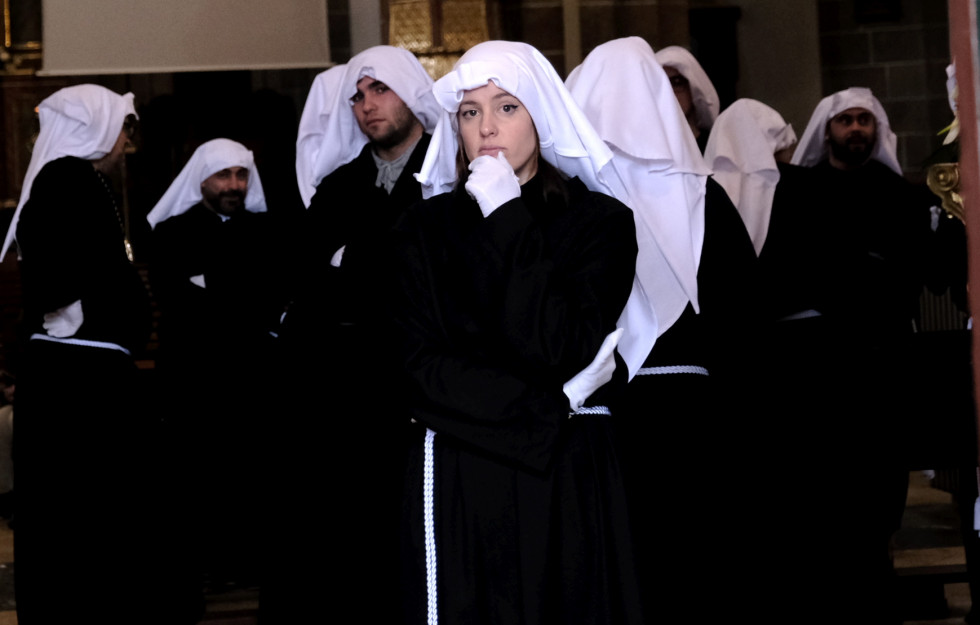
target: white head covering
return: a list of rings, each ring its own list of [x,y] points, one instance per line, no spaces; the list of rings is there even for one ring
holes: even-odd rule
[[[598,172],[610,161],[612,155],[574,101],[551,64],[538,50],[525,43],[502,41],[490,41],[476,45],[462,56],[451,71],[436,82],[432,90],[443,111],[421,170],[416,176],[426,198],[451,190],[456,180],[455,158],[458,147],[456,114],[465,91],[484,86],[491,80],[500,88],[517,97],[530,114],[538,135],[542,157],[569,177],[579,177],[591,190],[610,193]]]
[[[35,177],[47,163],[66,156],[71,156],[87,160],[97,160],[109,154],[117,141],[127,115],[136,115],[132,93],[120,95],[98,85],[82,84],[61,89],[42,101],[39,106],[40,130],[23,183],[21,195],[0,253],[0,260],[4,257],[14,239],[21,210],[29,198]]]
[[[167,219],[181,214],[202,201],[201,183],[210,176],[222,170],[232,167],[242,167],[249,171],[248,185],[245,200],[245,209],[251,212],[265,212],[267,209],[260,177],[254,162],[253,153],[240,143],[228,139],[218,138],[207,142],[199,146],[165,193],[146,217],[152,228]]]
[[[689,301],[698,312],[697,274],[704,235],[704,208],[706,181],[709,173],[667,77],[647,42],[637,36],[610,41],[595,48],[569,76],[567,84],[573,96],[613,152],[612,168],[615,175],[606,175],[615,196],[634,210],[639,250],[634,288],[618,325],[626,330],[618,346],[633,376],[649,354],[656,339],[680,317]]]
[[[862,108],[872,112],[877,121],[877,140],[871,158],[879,161],[900,175],[903,175],[897,156],[897,139],[895,133],[891,130],[887,115],[879,101],[868,88],[852,87],[823,98],[815,109],[795,151],[791,163],[811,167],[828,157],[827,126],[830,119],[849,108]]]
[[[695,124],[701,128],[711,128],[719,113],[719,98],[716,90],[706,73],[692,54],[685,48],[678,46],[668,46],[656,52],[656,59],[661,66],[675,68],[683,77],[688,80],[696,113]]]
[[[344,92],[341,86],[346,70],[346,65],[335,65],[315,77],[307,98],[299,124],[296,148],[296,170],[298,186],[304,205],[308,207],[316,188],[323,176],[316,176],[316,164],[332,114],[339,108],[349,108],[348,98],[343,97]]]
[[[384,83],[402,100],[428,132],[433,132],[441,112],[431,92],[432,80],[415,56],[405,49],[389,46],[375,46],[355,55],[346,65],[342,80],[338,80],[336,98],[322,131],[322,139],[310,179],[316,184],[336,169],[357,157],[369,139],[360,129],[349,101],[356,93],[356,83],[366,75]]]
[[[750,99],[740,99],[728,106],[717,118],[705,150],[705,159],[714,172],[714,178],[726,191],[742,217],[755,248],[756,254],[760,253],[765,242],[776,185],[780,177],[774,154],[796,143],[796,136],[790,124],[786,123],[777,111],[758,101]]]

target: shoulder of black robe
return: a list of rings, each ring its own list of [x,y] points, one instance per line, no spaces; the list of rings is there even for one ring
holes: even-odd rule
[[[908,181],[878,161],[873,160],[858,169],[846,171],[837,170],[824,161],[813,168],[817,181],[818,200],[827,211],[831,224],[828,228],[828,263],[835,286],[829,308],[831,313],[850,324],[854,331],[862,335],[869,333],[882,336],[909,333],[917,311],[918,297],[923,287],[926,255],[931,237],[929,209],[917,197]]]
[[[751,239],[737,210],[722,187],[709,176],[706,186],[705,207],[705,234],[698,272],[698,298],[701,311],[699,325],[705,343],[708,367],[717,382],[731,379],[731,386],[738,385],[736,381],[750,376],[753,369],[748,358],[759,338],[761,301],[758,260]]]
[[[421,200],[421,187],[414,177],[421,167],[431,136],[426,133],[416,145],[391,194],[376,185],[377,169],[369,143],[353,161],[340,167],[324,178],[318,186],[301,229],[295,238],[303,248],[292,297],[286,333],[306,337],[338,322],[348,322],[377,314],[382,311],[378,303],[381,294],[377,286],[385,255],[386,234],[400,214],[410,205]],[[331,261],[343,247],[341,267],[332,266]]]
[[[206,275],[211,264],[221,222],[220,217],[200,202],[183,213],[169,218],[157,224],[152,233],[152,252],[149,269],[150,282],[161,313],[159,327],[161,358],[166,359],[173,354],[197,354],[206,345],[213,321],[213,313]],[[204,278],[205,288],[191,281],[195,275]]]
[[[709,136],[710,132],[710,128],[701,128],[698,137],[696,137],[696,142],[700,152],[703,155],[706,149],[707,143]]]
[[[540,185],[533,180],[522,189],[522,197],[507,202],[485,219],[476,204],[461,189],[417,204],[405,212],[393,231],[393,260],[397,281],[390,304],[399,332],[405,366],[410,379],[412,415],[426,425],[483,453],[539,471],[547,468],[561,424],[567,420],[569,406],[560,386],[592,361],[605,335],[613,330],[631,289],[636,257],[635,229],[631,211],[613,198],[589,191],[577,179],[567,182],[568,204],[539,201]]]
[[[431,135],[425,132],[418,142],[390,194],[390,205],[395,208],[397,213],[422,199],[421,186],[413,175],[420,171],[431,140]],[[394,214],[393,221],[398,215]]]
[[[778,162],[780,178],[775,190],[767,237],[760,255],[761,290],[764,304],[763,319],[770,322],[808,310],[824,311],[829,290],[833,288],[832,282],[827,279],[827,256],[832,252],[831,237],[834,215],[819,198],[820,177],[812,168]]]
[[[111,191],[89,161],[72,157],[64,157],[47,163],[33,181],[30,198],[23,207],[17,229],[17,243],[22,256],[21,267],[25,312],[25,326],[29,332],[41,331],[42,315],[82,299],[84,322],[75,337],[120,344],[134,351],[144,347],[150,329],[150,312],[148,295],[136,269],[127,259],[121,222]]]
[[[179,332],[189,341],[201,341],[200,337],[214,333],[235,337],[263,337],[277,326],[288,296],[283,288],[281,254],[277,220],[269,213],[255,213],[243,210],[226,221],[199,202],[185,212],[161,222],[154,230],[154,255],[151,267],[151,280],[163,314],[161,333],[173,339],[173,332]],[[190,281],[193,276],[203,276],[204,289]]]
[[[332,172],[321,181],[311,201],[304,229],[316,233],[318,245],[322,245],[324,253],[329,249],[331,255],[369,225],[384,221],[389,226],[403,209],[421,199],[421,186],[413,177],[420,169],[431,138],[426,132],[417,144],[390,194],[376,185],[377,169],[370,144],[366,145],[355,159]]]

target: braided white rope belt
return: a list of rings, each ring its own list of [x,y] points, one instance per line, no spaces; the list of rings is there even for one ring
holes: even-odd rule
[[[578,415],[584,415],[588,414],[593,415],[600,415],[611,416],[612,414],[610,410],[607,406],[603,406],[599,406],[581,407],[576,410],[569,413],[569,418]]]
[[[437,553],[435,535],[434,500],[434,440],[436,433],[427,427],[424,444],[423,497],[424,535],[426,568],[427,598],[427,625],[438,625],[438,600]],[[573,415],[583,415],[587,414],[611,416],[611,410],[606,406],[581,407],[568,415],[570,419]]]
[[[438,621],[437,598],[437,570],[434,509],[434,442],[435,432],[430,429],[426,429],[424,445],[423,498],[424,530],[427,586],[427,625],[437,625]]]
[[[123,352],[127,355],[131,355],[129,350],[119,345],[114,343],[82,339],[68,338],[58,338],[38,333],[31,334],[30,340],[40,340],[58,343],[112,350]]]
[[[779,319],[778,321],[788,321],[819,317],[823,315],[820,312],[812,309],[807,310],[801,311],[791,314]]]
[[[650,367],[640,368],[635,375],[654,375],[677,374],[691,374],[708,376],[709,372],[707,368],[700,366],[688,366],[681,365],[677,366],[668,366]]]

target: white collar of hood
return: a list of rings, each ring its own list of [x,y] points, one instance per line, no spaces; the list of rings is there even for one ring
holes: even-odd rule
[[[649,45],[642,38],[630,37],[607,42],[595,48],[567,79],[568,88],[604,141],[612,148],[613,159],[606,177],[614,195],[634,211],[639,249],[634,287],[618,325],[626,330],[618,346],[633,376],[642,365],[658,337],[675,323],[689,303],[699,311],[697,275],[704,236],[704,209],[706,182],[709,173],[666,74]]]

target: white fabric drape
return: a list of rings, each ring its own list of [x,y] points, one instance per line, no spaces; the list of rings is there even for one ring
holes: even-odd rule
[[[639,251],[633,291],[618,325],[626,330],[618,348],[627,363],[632,378],[643,364],[657,338],[677,321],[689,303],[699,312],[697,274],[704,236],[704,208],[706,181],[709,173],[667,77],[649,45],[639,37],[613,40],[596,47],[568,77],[567,86],[613,154],[610,171],[605,176],[614,195],[634,211]]]
[[[695,124],[701,128],[711,128],[719,113],[720,101],[716,90],[706,73],[692,54],[685,48],[678,46],[666,46],[655,53],[657,60],[661,66],[674,68],[689,82],[692,98],[696,113]]]
[[[778,151],[792,146],[796,141],[795,132],[777,111],[757,100],[739,99],[723,111],[716,120],[705,149],[705,159],[712,170],[716,181],[723,187],[740,213],[758,255],[764,245],[769,225],[775,188],[780,176],[774,154]]]
[[[136,115],[132,93],[121,95],[98,85],[83,84],[61,89],[42,101],[38,107],[40,130],[23,183],[20,199],[0,251],[0,260],[4,257],[15,237],[16,229],[23,206],[29,198],[33,181],[42,168],[49,162],[68,155],[87,160],[97,160],[109,154],[119,137],[126,117],[131,114]]]
[[[317,177],[315,166],[331,116],[338,108],[350,106],[343,96],[341,87],[346,70],[346,65],[336,65],[316,76],[307,97],[299,124],[296,145],[296,170],[298,186],[304,204],[307,208],[322,177]]]

